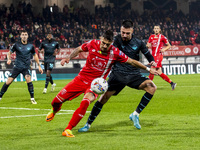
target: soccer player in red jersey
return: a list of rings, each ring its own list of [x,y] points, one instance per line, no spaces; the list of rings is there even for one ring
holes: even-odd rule
[[[149,68],[145,66],[140,62],[135,60],[128,57],[121,51],[117,48],[112,45],[113,39],[113,33],[111,30],[107,30],[103,35],[100,40],[93,40],[83,44],[75,49],[70,55],[70,56],[65,59],[61,59],[61,65],[63,65],[73,58],[77,56],[80,52],[89,52],[86,63],[78,75],[60,91],[51,103],[53,107],[51,111],[47,114],[46,121],[48,122],[52,120],[57,112],[61,109],[62,104],[66,101],[70,101],[75,98],[79,96],[80,94],[84,93],[84,97],[80,104],[79,108],[74,112],[72,117],[68,125],[63,132],[62,135],[68,137],[74,137],[71,130],[75,127],[84,116],[89,105],[92,102],[99,96],[90,89],[91,83],[95,78],[101,77],[105,79],[109,73],[113,64],[117,61],[124,63],[129,63],[129,64],[142,69],[150,71],[153,74],[157,74],[157,70],[156,72],[155,69]]]
[[[170,49],[171,46],[168,40],[165,36],[161,34],[161,29],[159,25],[155,25],[153,31],[154,29],[154,34],[152,34],[149,38],[147,45],[147,47],[152,49],[152,54],[154,58],[156,63],[157,63],[157,66],[152,66],[152,68],[156,68],[156,69],[158,72],[160,77],[164,80],[171,84],[172,90],[174,90],[176,86],[176,83],[172,82],[170,78],[162,72],[162,64],[163,56],[163,52],[169,49]],[[154,77],[154,75],[150,73],[149,76],[149,77],[152,81]],[[164,47],[163,49],[163,45],[166,45],[165,49]]]

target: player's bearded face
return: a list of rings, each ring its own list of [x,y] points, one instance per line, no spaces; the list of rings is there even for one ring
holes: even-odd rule
[[[22,32],[20,36],[21,40],[23,41],[27,41],[28,37],[28,33],[26,32]]]
[[[100,48],[102,52],[107,52],[109,48],[112,43],[112,41],[110,41],[102,37],[101,40]]]
[[[48,40],[51,40],[52,38],[52,34],[48,34],[47,37]]]
[[[120,30],[121,32],[121,37],[123,41],[127,41],[131,40],[133,32],[133,28],[126,28],[122,26]]]
[[[156,35],[160,33],[161,31],[160,27],[158,26],[154,26],[154,32]]]

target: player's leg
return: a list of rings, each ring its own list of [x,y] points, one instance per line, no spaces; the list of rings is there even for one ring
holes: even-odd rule
[[[54,63],[50,63],[49,69],[50,73],[49,72],[50,78],[50,82],[52,86],[51,89],[52,93],[55,89],[56,85],[53,81],[53,77],[51,76],[51,72],[53,69]]]
[[[14,78],[10,77],[9,77],[6,82],[6,84],[5,82],[1,89],[0,94],[0,100],[1,100],[3,96],[12,82],[13,82]]]
[[[84,116],[88,107],[90,103],[94,101],[97,97],[98,95],[94,93],[90,90],[88,90],[84,96],[84,97],[80,104],[79,108],[77,108],[75,112],[74,112],[72,117],[70,121],[69,122],[68,126],[66,127],[64,132],[61,134],[64,136],[70,137],[74,137],[71,131],[70,133],[72,134],[69,134],[69,131],[70,131],[77,125]]]
[[[101,96],[97,102],[95,103],[89,116],[87,122],[84,127],[81,128],[77,131],[82,132],[87,132],[89,129],[91,125],[101,111],[103,106],[115,92],[116,91],[108,91],[102,95]]]
[[[110,75],[109,80],[108,78],[108,83],[109,87],[107,92],[103,95],[100,98],[94,105],[87,121],[87,122],[84,127],[81,128],[77,131],[82,132],[87,132],[89,129],[91,125],[96,118],[98,116],[102,109],[104,104],[107,102],[112,95],[116,95],[124,88],[126,84],[125,81],[127,81],[126,79],[122,78],[122,76],[123,75],[119,74],[112,72]]]
[[[4,82],[4,86],[3,84],[1,91],[0,92],[0,101],[7,90],[10,85],[13,81],[21,72],[21,70],[19,69],[14,67],[12,71],[9,75],[8,79],[7,80],[5,84]]]
[[[130,84],[127,86],[134,88],[142,90],[145,90],[146,92],[141,99],[141,100],[135,111],[129,116],[129,119],[133,121],[134,125],[137,129],[141,129],[141,126],[139,122],[139,115],[144,109],[148,104],[152,98],[156,90],[156,86],[152,81],[147,78],[143,76],[138,76],[137,81]]]
[[[45,87],[43,91],[43,94],[46,94],[47,92],[47,88],[50,81],[50,76],[49,67],[49,63],[45,62],[44,63],[44,69],[46,73]]]
[[[83,89],[91,85],[88,85],[80,84],[81,82],[81,80],[76,77],[72,80],[72,81],[67,84],[56,96],[53,100],[51,104],[52,105],[52,109],[51,110],[46,117],[46,121],[48,122],[52,120],[53,120],[54,117],[56,113],[60,110],[63,103],[68,100],[71,100],[77,97],[85,91]]]
[[[176,86],[176,83],[172,82],[172,81],[167,75],[162,72],[162,68],[160,68],[162,67],[158,68],[158,70],[157,70],[159,74],[160,77],[167,82],[171,84],[172,90],[174,90]]]
[[[22,73],[24,75],[27,85],[28,89],[31,99],[30,99],[32,104],[37,104],[37,103],[34,98],[34,88],[33,84],[31,80],[31,73],[30,69],[24,69]]]

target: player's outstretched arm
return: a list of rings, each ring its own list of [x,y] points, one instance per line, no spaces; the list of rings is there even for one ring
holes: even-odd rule
[[[166,45],[165,43],[166,47],[162,49],[161,48],[161,52],[163,52],[170,49],[171,47],[170,43],[168,42]]]
[[[65,63],[69,63],[70,60],[75,57],[80,53],[84,51],[80,48],[82,47],[80,46],[76,48],[75,49],[69,56],[65,57],[67,58],[61,60],[61,64],[63,67]]]
[[[40,65],[39,63],[39,59],[37,54],[35,52],[34,59],[36,62],[38,66],[38,69],[41,74],[43,74],[43,70]]]
[[[11,60],[11,56],[12,52],[10,50],[7,54],[7,64],[10,65],[12,61]]]
[[[144,65],[140,62],[136,60],[129,58],[128,59],[126,63],[130,63],[129,64],[138,68],[142,68],[141,69],[149,71],[151,74],[158,75],[158,72],[154,69],[148,67]]]

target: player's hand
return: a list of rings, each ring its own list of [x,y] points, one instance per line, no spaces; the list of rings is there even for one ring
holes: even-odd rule
[[[44,50],[40,50],[39,53],[44,54]]]
[[[148,65],[153,66],[157,66],[157,63],[155,61],[151,61]]]
[[[163,54],[165,50],[163,49],[160,50]]]
[[[61,60],[61,64],[63,67],[65,63],[69,63],[70,58],[69,60],[69,58],[66,58]]]
[[[42,75],[43,73],[43,68],[42,70],[41,66],[39,66],[39,71]]]
[[[150,69],[150,73],[155,75],[159,75],[157,71],[155,70],[157,69],[151,68]]]
[[[11,64],[11,60],[7,60],[7,64],[10,65]]]

